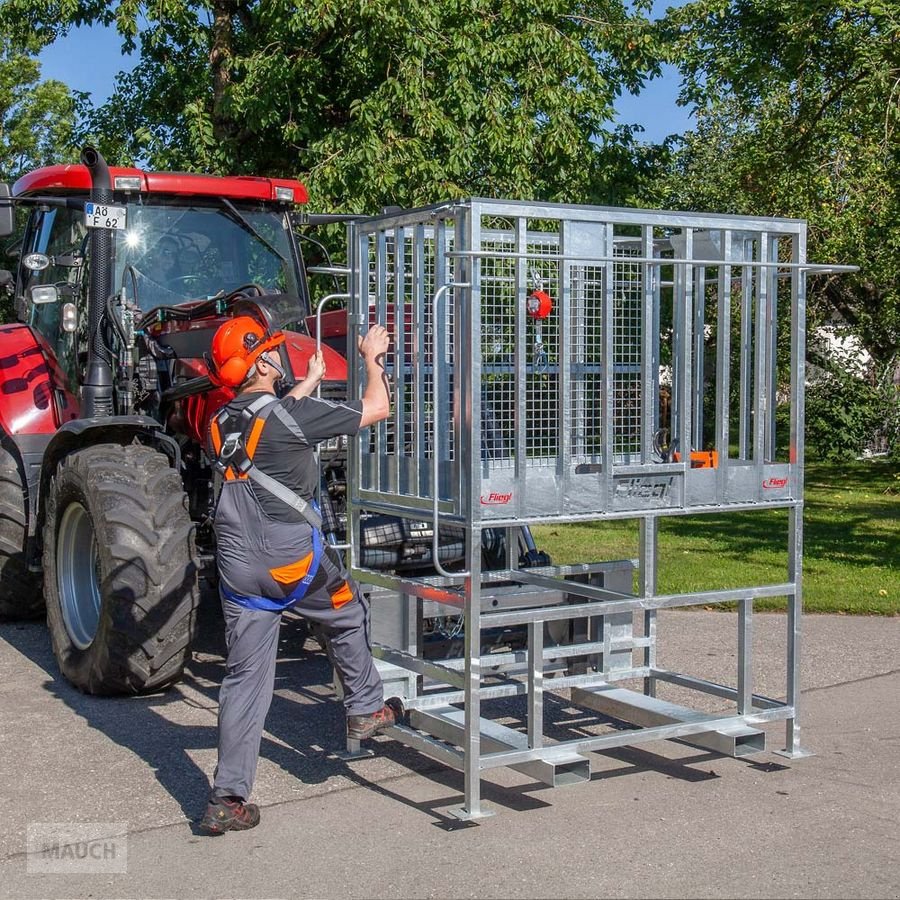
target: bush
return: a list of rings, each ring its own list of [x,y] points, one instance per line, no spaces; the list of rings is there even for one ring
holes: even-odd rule
[[[890,416],[889,399],[882,391],[850,373],[833,371],[827,373],[806,388],[806,459],[829,460],[845,460],[857,458],[871,444],[878,433],[882,431]]]

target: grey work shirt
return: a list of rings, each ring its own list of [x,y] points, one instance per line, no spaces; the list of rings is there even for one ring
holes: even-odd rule
[[[253,456],[254,463],[260,470],[307,500],[314,499],[318,475],[314,454],[316,444],[339,435],[353,436],[359,432],[362,413],[362,401],[339,403],[313,397],[296,398],[286,397],[278,401],[295,422],[305,437],[305,442],[294,434],[274,414],[269,414]],[[300,513],[257,485],[253,485],[253,490],[265,514],[276,521],[292,523],[306,521]],[[248,392],[238,396],[228,404],[228,411],[238,413],[259,398],[259,392]]]

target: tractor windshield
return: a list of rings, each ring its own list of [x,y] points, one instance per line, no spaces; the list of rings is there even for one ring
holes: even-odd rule
[[[290,221],[285,213],[262,204],[232,204],[227,201],[204,203],[198,201],[147,199],[142,198],[128,205],[126,229],[115,231],[115,290],[125,289],[143,310],[207,298],[251,284],[259,287],[264,294],[285,294],[299,299],[299,274],[290,234]]]

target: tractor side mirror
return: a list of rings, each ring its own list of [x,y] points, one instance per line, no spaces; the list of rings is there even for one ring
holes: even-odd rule
[[[0,182],[0,238],[8,237],[15,233],[15,223],[14,208],[12,202],[5,202],[10,196],[10,189],[7,183]]]

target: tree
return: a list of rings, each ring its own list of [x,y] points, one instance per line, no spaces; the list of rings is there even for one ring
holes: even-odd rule
[[[900,6],[871,1],[798,3],[790,0],[699,0],[669,13],[664,27],[671,59],[679,64],[684,77],[681,101],[698,107],[698,129],[684,138],[673,169],[657,186],[657,199],[676,205],[746,214],[792,216],[810,221],[809,256],[817,261],[859,264],[859,274],[813,279],[810,288],[812,322],[834,319],[853,329],[871,355],[881,376],[896,367],[900,332],[900,162]]]
[[[14,49],[0,34],[0,181],[12,182],[24,172],[36,166],[64,161],[72,157],[71,141],[75,125],[77,100],[60,81],[40,81],[40,67],[36,58],[26,49]],[[0,288],[0,324],[14,317],[11,296],[5,288]],[[11,269],[15,265],[5,243],[0,246],[0,268]]]
[[[0,37],[0,181],[12,181],[25,171],[36,166],[59,162],[71,158],[73,153],[71,142],[76,121],[76,99],[65,85],[57,81],[40,81],[40,64],[35,57],[24,50],[12,48],[5,38]]]
[[[92,117],[92,126],[111,161],[144,160],[157,167],[303,176],[309,182],[316,207],[369,212],[388,202],[409,205],[475,193],[573,201],[621,199],[631,188],[630,171],[620,167],[633,142],[629,129],[609,130],[615,96],[626,88],[634,91],[658,69],[655,34],[646,16],[649,0],[370,0],[342,3],[326,0],[251,2],[247,0],[120,0],[111,4],[94,0],[2,0],[0,23],[15,39],[49,42],[72,26],[99,22],[117,27],[128,49],[140,45],[140,60],[132,72],[119,76],[111,99]]]

